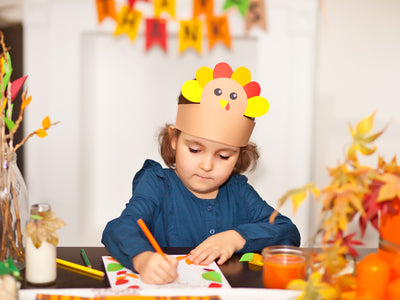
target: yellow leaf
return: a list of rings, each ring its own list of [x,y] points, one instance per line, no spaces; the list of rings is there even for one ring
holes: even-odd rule
[[[396,197],[400,198],[400,176],[394,175],[396,174],[387,173],[382,175],[379,179],[385,183],[381,188],[379,192],[378,200],[376,201],[381,202],[394,199]]]
[[[306,191],[295,194],[291,198],[293,206],[293,213],[295,214],[299,205],[303,202],[307,195],[307,191]]]
[[[51,125],[51,123],[49,118],[48,116],[46,117],[42,120],[42,123],[43,129],[47,130],[45,129],[48,129]]]
[[[35,131],[35,133],[38,137],[42,138],[47,136],[47,134],[45,130],[43,129],[39,129]]]
[[[355,131],[361,133],[367,133],[371,131],[373,126],[373,121],[375,113],[374,111],[374,113],[360,121],[357,125]]]

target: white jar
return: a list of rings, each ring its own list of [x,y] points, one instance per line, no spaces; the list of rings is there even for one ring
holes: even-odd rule
[[[31,237],[26,236],[25,251],[25,278],[27,282],[33,285],[50,285],[56,281],[57,273],[56,250],[56,246],[46,241],[41,241],[41,245],[37,248],[34,244]],[[30,222],[36,222],[39,227],[41,221],[34,218],[38,216],[41,217],[46,213],[50,212],[51,208],[49,204],[40,203],[32,205],[31,210],[31,218]]]

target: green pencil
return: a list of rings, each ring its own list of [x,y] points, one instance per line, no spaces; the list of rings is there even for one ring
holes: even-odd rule
[[[91,268],[91,265],[89,260],[86,254],[84,249],[82,249],[84,248],[80,249],[80,253],[82,258],[84,262],[87,267]]]

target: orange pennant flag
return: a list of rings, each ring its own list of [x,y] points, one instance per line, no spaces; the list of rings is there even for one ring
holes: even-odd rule
[[[155,17],[159,17],[162,12],[167,12],[173,19],[175,16],[175,0],[154,0],[154,9]]]
[[[153,45],[158,44],[161,46],[164,51],[167,51],[167,40],[166,25],[166,21],[165,19],[161,19],[155,18],[156,19],[148,18],[150,19],[146,19],[146,26],[145,30],[146,42],[146,51],[148,51]]]
[[[139,11],[132,9],[129,8],[129,6],[123,6],[118,14],[117,19],[117,26],[114,32],[114,35],[117,36],[123,33],[127,34],[130,38],[133,42],[134,41],[137,35],[139,25],[142,17],[142,13]]]
[[[97,9],[98,17],[98,22],[101,23],[107,17],[109,17],[115,20],[116,20],[116,17],[115,4],[114,0],[96,0]]]
[[[196,19],[185,21],[180,21],[179,38],[179,52],[181,53],[187,49],[188,47],[192,47],[200,53],[201,53],[202,30],[202,25],[200,20]]]
[[[245,27],[246,31],[249,31],[252,27],[257,25],[265,31],[267,31],[266,18],[266,11],[265,0],[251,0],[249,6],[248,10],[245,17]]]
[[[208,17],[211,17],[213,14],[213,0],[193,0],[193,17],[195,18],[202,14]]]
[[[226,16],[222,16],[218,17],[209,17],[207,20],[208,37],[209,43],[209,48],[212,49],[218,41],[222,42],[223,43],[229,48],[231,48],[231,38],[228,25],[228,21]]]

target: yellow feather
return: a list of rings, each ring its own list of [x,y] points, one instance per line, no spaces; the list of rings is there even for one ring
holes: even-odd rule
[[[264,98],[260,96],[256,96],[246,100],[248,101],[246,109],[244,115],[252,118],[256,118],[261,116],[268,112],[269,108],[269,102]]]

